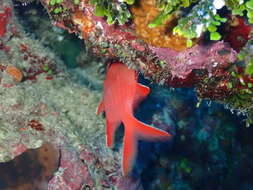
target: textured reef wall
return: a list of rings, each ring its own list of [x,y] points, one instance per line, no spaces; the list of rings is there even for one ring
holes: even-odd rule
[[[40,0],[53,20],[55,25],[77,34],[83,39],[93,53],[111,59],[116,59],[139,71],[146,77],[157,83],[174,87],[195,87],[199,97],[219,101],[231,106],[232,109],[238,109],[249,116],[247,121],[248,125],[252,122],[252,89],[251,85],[252,81],[252,37],[251,33],[252,29],[252,1],[235,1],[225,0],[217,1],[193,0],[189,1],[179,0],[174,2],[162,0],[160,1],[151,0],[145,1],[141,0],[137,1],[115,1],[112,3],[106,0],[100,1],[95,0],[67,1]],[[239,93],[243,100],[237,98]]]
[[[100,98],[99,91],[93,91],[88,88],[73,81],[62,62],[54,53],[44,46],[37,40],[25,33],[15,14],[12,1],[0,1],[0,12],[1,16],[0,21],[1,28],[0,32],[1,36],[0,43],[0,92],[1,96],[0,103],[0,162],[7,162],[6,165],[1,164],[0,179],[1,189],[16,189],[24,190],[37,188],[54,190],[73,189],[101,189],[112,186],[122,188],[126,185],[137,185],[139,181],[134,181],[130,178],[123,178],[120,169],[120,162],[118,154],[115,154],[105,147],[104,120],[95,115],[96,109]],[[20,177],[15,179],[5,170],[11,171],[11,166],[16,170],[14,166],[21,162],[25,157],[28,159],[35,159],[40,164],[36,164],[36,161],[27,164],[27,170],[36,169],[37,173],[38,181]],[[44,154],[35,153],[45,142],[49,142],[47,150],[49,152]],[[93,80],[92,75],[87,79],[90,84],[96,83],[97,79]],[[54,163],[49,170],[45,165],[50,165],[50,157]],[[34,153],[25,152],[29,149],[35,149]],[[21,166],[20,173],[23,174],[24,170]],[[11,162],[16,157],[16,161]],[[10,182],[16,180],[17,183]],[[34,172],[27,175],[33,175]],[[56,166],[57,172],[54,171]]]

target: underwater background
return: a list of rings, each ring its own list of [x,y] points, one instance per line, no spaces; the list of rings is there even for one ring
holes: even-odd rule
[[[121,175],[121,166],[122,140],[124,132],[123,126],[117,131],[115,147],[109,150],[105,145],[105,116],[96,116],[96,109],[103,92],[103,81],[105,77],[106,69],[105,64],[108,60],[104,57],[97,57],[89,51],[89,45],[80,40],[77,35],[52,25],[52,20],[48,15],[44,7],[36,1],[23,6],[22,2],[1,0],[0,8],[8,5],[13,6],[14,17],[11,24],[16,26],[17,30],[6,40],[1,40],[0,57],[0,66],[12,65],[23,70],[26,74],[22,80],[13,82],[13,77],[1,68],[0,107],[0,190],[86,190],[90,189],[99,190],[113,189],[126,190],[237,190],[253,190],[252,176],[253,172],[253,133],[252,124],[246,127],[246,114],[234,110],[224,104],[209,100],[197,98],[195,88],[175,88],[163,86],[150,81],[139,72],[138,81],[142,84],[150,87],[151,92],[134,113],[136,118],[143,122],[164,130],[172,134],[172,139],[166,142],[157,142],[139,141],[137,158],[131,175],[126,177]]]

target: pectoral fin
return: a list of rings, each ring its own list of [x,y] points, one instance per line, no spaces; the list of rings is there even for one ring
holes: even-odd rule
[[[100,113],[104,111],[104,106],[103,99],[99,104],[97,109],[96,114],[99,115]]]

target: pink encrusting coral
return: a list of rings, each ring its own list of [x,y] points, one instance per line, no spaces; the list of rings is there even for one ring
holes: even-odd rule
[[[162,139],[167,140],[172,136],[164,131],[153,127],[143,123],[136,119],[133,114],[134,110],[140,101],[144,99],[148,95],[150,90],[148,87],[144,86],[137,82],[137,75],[135,71],[130,69],[123,64],[118,62],[111,65],[108,70],[104,84],[104,94],[103,99],[98,108],[98,114],[104,110],[106,114],[106,142],[108,147],[112,147],[116,130],[119,126],[121,122],[123,122],[125,131],[124,139],[123,152],[122,164],[123,170],[123,174],[126,175],[131,171],[133,164],[134,159],[136,155],[136,147],[138,139],[147,139],[151,140]]]
[[[72,149],[65,146],[62,146],[60,150],[61,155],[60,160],[60,162],[58,170],[54,175],[54,177],[50,180],[48,190],[77,190],[82,189],[83,186],[89,188],[87,187],[91,188],[93,187],[93,183],[87,166],[81,162],[76,151]]]
[[[210,74],[214,69],[221,68],[227,68],[230,64],[236,60],[236,52],[231,49],[228,45],[221,42],[217,42],[210,45],[206,45],[198,44],[191,48],[183,51],[179,52],[166,48],[149,47],[161,60],[164,60],[173,77],[177,77],[183,79],[187,78],[193,70],[207,70]]]

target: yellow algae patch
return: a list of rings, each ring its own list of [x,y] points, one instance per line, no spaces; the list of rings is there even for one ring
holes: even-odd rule
[[[177,24],[177,18],[174,14],[169,17],[165,23],[154,28],[149,28],[148,25],[159,13],[159,11],[156,7],[156,0],[140,0],[140,3],[131,7],[131,11],[133,15],[133,21],[135,25],[135,30],[137,35],[147,43],[153,46],[158,47],[170,48],[179,51],[181,51],[187,48],[187,39],[178,35],[173,34],[172,30]]]

